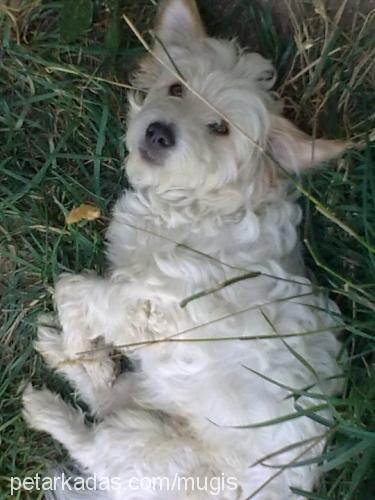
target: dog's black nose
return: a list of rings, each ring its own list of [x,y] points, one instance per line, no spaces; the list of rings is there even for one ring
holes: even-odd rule
[[[146,129],[144,140],[140,147],[141,156],[147,161],[156,165],[161,165],[164,163],[165,157],[168,152],[168,150],[174,146],[176,141],[173,123],[169,125],[161,122],[153,122]]]
[[[148,127],[146,131],[145,137],[145,141],[146,147],[152,150],[162,149],[166,149],[175,146],[175,135],[173,130],[171,126],[160,122],[152,122]]]

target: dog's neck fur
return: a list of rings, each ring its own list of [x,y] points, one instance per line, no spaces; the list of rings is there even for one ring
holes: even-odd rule
[[[109,260],[116,271],[124,269],[134,278],[145,262],[156,262],[159,256],[169,252],[187,260],[186,246],[198,251],[203,251],[212,257],[220,259],[237,268],[246,268],[253,264],[266,264],[271,261],[277,263],[286,271],[293,269],[302,274],[302,266],[296,266],[296,261],[301,261],[298,249],[296,228],[300,221],[301,215],[300,208],[285,194],[284,200],[270,195],[263,203],[259,203],[253,208],[239,187],[229,186],[217,192],[211,192],[204,196],[188,196],[186,192],[178,191],[170,191],[162,194],[150,189],[125,193],[116,204],[113,219],[107,234]],[[207,267],[207,262],[203,261],[203,265]]]

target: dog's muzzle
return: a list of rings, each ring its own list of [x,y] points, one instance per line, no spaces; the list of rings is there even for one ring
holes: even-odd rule
[[[168,153],[175,145],[176,141],[174,128],[172,124],[167,124],[160,122],[153,122],[147,127],[144,139],[139,149],[143,159],[155,165],[162,165],[165,158]]]

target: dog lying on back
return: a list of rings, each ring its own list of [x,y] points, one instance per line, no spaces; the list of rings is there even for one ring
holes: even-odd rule
[[[44,317],[40,322],[36,347],[50,366],[60,371],[95,417],[94,425],[86,425],[82,411],[65,403],[57,394],[28,387],[24,395],[24,415],[31,427],[49,433],[64,446],[83,471],[111,484],[103,491],[86,492],[84,498],[127,499],[231,499],[286,500],[296,497],[290,487],[311,490],[319,477],[316,464],[281,469],[269,467],[299,462],[321,454],[326,441],[326,430],[314,415],[330,419],[330,410],[323,406],[326,397],[340,390],[336,358],[341,347],[335,336],[339,322],[338,309],[315,292],[304,271],[296,232],[302,214],[284,171],[296,173],[341,154],[345,145],[337,141],[312,140],[279,114],[279,106],[270,91],[276,77],[273,66],[258,54],[243,51],[233,42],[208,38],[193,0],[170,0],[163,5],[157,25],[154,57],[146,56],[135,76],[133,84],[144,91],[130,96],[129,124],[126,139],[128,154],[126,169],[135,191],[128,191],[117,201],[107,235],[110,270],[105,278],[89,274],[61,276],[54,295],[59,319]],[[108,349],[98,348],[98,341],[126,353],[137,368],[116,377],[114,363]],[[68,492],[60,492],[60,498],[70,498]]]

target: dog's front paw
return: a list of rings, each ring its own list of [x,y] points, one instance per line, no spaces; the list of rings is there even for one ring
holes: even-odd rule
[[[52,314],[43,314],[38,319],[38,335],[35,344],[35,349],[41,354],[48,365],[53,368],[71,374],[72,370],[68,368],[74,366],[76,373],[78,369],[85,370],[91,380],[93,385],[104,388],[109,387],[113,384],[115,377],[114,363],[109,356],[106,350],[102,350],[103,344],[95,341],[93,342],[81,339],[80,348],[83,352],[73,351],[67,345],[66,336],[60,325],[56,316]]]
[[[98,340],[102,335],[101,326],[97,320],[97,308],[101,307],[100,303],[96,303],[93,295],[99,279],[93,274],[78,275],[74,274],[63,274],[57,282],[55,290],[55,301],[61,326],[60,340],[49,328],[41,330],[37,348],[46,353],[51,365],[62,369],[69,364],[80,365],[90,377],[92,385],[99,388],[108,388],[113,384],[115,377],[114,366],[108,352]]]

